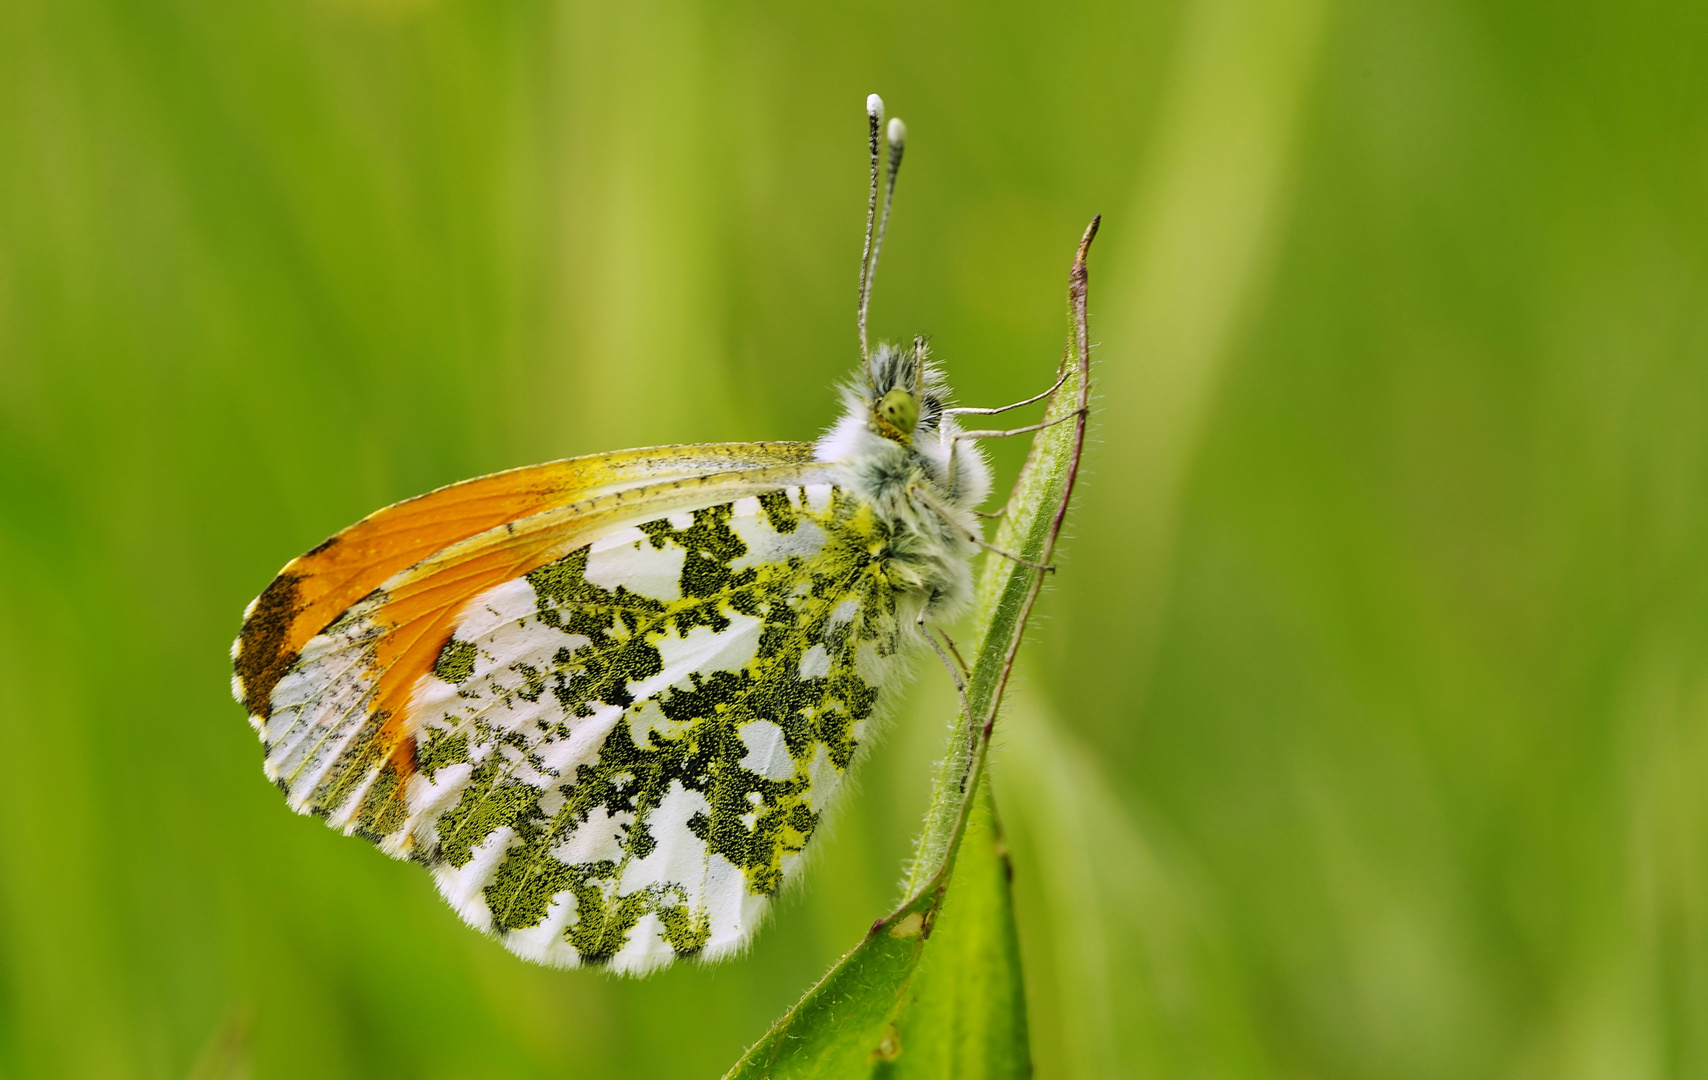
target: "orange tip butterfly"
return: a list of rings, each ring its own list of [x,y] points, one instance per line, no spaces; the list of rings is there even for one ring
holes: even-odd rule
[[[529,961],[643,974],[683,957],[720,958],[747,944],[776,893],[795,876],[872,726],[903,679],[908,655],[927,642],[943,656],[931,628],[968,602],[972,558],[984,544],[973,509],[988,495],[989,471],[972,438],[1009,433],[961,431],[955,411],[923,342],[867,348],[866,313],[906,137],[875,94],[867,100],[872,176],[858,303],[861,367],[842,391],[845,414],[817,441],[680,445],[593,455],[473,478],[379,510],[290,562],[248,608],[233,651],[233,691],[265,747],[264,770],[293,808],[425,866],[460,917]]]

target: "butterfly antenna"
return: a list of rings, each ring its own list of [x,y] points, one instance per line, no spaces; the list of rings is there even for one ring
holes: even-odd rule
[[[867,276],[867,290],[862,302],[862,328],[865,322],[864,311],[869,302],[871,290],[889,221],[904,148],[906,132],[905,124],[898,118],[892,118],[887,127],[888,156],[886,190]]]
[[[867,331],[867,314],[869,301],[879,189],[880,165],[879,146],[884,114],[884,107],[881,97],[875,93],[868,96],[867,105],[871,169],[868,211],[861,265],[857,317],[862,363],[868,365],[869,377],[869,353]]]

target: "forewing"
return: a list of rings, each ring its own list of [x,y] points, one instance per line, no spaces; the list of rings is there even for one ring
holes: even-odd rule
[[[872,515],[810,470],[781,466],[621,490],[531,516],[463,541],[393,577],[308,641],[277,681],[260,722],[271,774],[296,806],[431,866],[441,890],[462,916],[526,958],[561,965],[604,961],[621,971],[642,972],[684,954],[722,955],[746,941],[771,897],[795,868],[844,774],[893,664],[899,639],[881,532]]]
[[[246,611],[241,635],[233,646],[233,692],[259,725],[266,718],[274,686],[306,643],[346,610],[392,576],[441,551],[484,532],[548,510],[645,484],[658,485],[686,478],[733,471],[806,465],[812,458],[812,446],[802,443],[748,443],[669,446],[574,458],[502,472],[458,483],[381,509],[290,562]]]

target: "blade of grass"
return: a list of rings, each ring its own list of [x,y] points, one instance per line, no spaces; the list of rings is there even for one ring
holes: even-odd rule
[[[977,588],[973,666],[967,682],[966,712],[957,718],[907,879],[907,898],[768,1031],[729,1071],[728,1078],[859,1077],[892,1070],[907,1048],[901,1040],[943,1004],[923,1001],[912,985],[940,912],[979,798],[992,729],[1045,572],[995,555],[988,557]],[[1084,444],[1089,410],[1089,343],[1086,324],[1087,254],[1101,219],[1094,217],[1081,242],[1070,273],[1069,304],[1072,329],[1062,363],[1067,375],[1048,402],[1044,420],[1071,419],[1039,430],[1014,489],[994,544],[1034,564],[1049,564],[1071,499]],[[1002,941],[1012,941],[1012,916],[1004,878],[998,900],[983,907],[995,927],[969,928],[967,941],[978,954],[1007,964],[1005,988],[982,999],[985,1009],[1022,1010],[1017,951],[1004,952]],[[1017,1051],[1011,1037],[977,1075],[1024,1075],[1029,1071],[1022,1027]],[[995,832],[968,859],[1000,866]]]

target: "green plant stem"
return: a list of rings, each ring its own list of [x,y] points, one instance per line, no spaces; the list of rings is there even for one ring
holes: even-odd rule
[[[972,795],[984,767],[994,723],[1023,638],[1029,614],[1041,590],[1046,572],[989,554],[978,588],[974,668],[966,686],[965,739],[951,739],[951,748],[940,769],[933,798],[906,882],[911,899],[943,885],[952,873],[955,852],[972,806]],[[1100,223],[1100,215],[1087,228],[1070,272],[1069,313],[1073,329],[1062,362],[1068,373],[1051,397],[1042,422],[1048,423],[1073,415],[1073,422],[1056,424],[1037,432],[992,546],[1049,566],[1075,485],[1089,417],[1089,349],[1086,314],[1087,272],[1085,259]]]
[[[729,1072],[728,1077],[861,1076],[900,1054],[897,1020],[909,1004],[909,986],[942,904],[977,799],[993,726],[1046,571],[991,553],[980,578],[975,602],[976,650],[962,714],[957,716],[908,876],[906,898],[758,1041]],[[1037,432],[998,529],[995,546],[1031,563],[1047,566],[1053,556],[1078,474],[1089,414],[1089,344],[1086,319],[1087,255],[1101,219],[1094,217],[1079,245],[1070,275],[1069,305],[1072,330],[1059,372],[1067,374],[1048,401],[1044,421],[1062,420]]]

